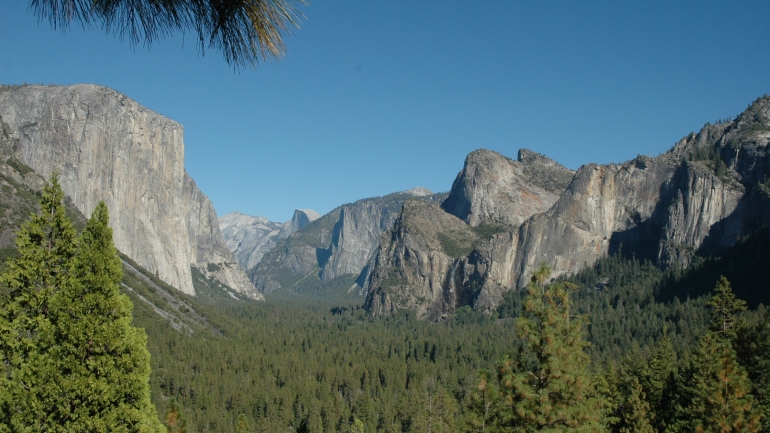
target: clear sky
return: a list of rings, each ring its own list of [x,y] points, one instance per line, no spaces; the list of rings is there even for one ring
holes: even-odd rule
[[[295,208],[310,208],[324,214],[342,203],[421,186],[437,192],[448,191],[468,152],[484,147],[514,158],[519,148],[533,149],[573,169],[590,162],[621,162],[642,154],[656,156],[705,123],[741,113],[751,101],[770,91],[770,1],[592,1],[318,0],[300,8],[307,18],[287,41],[287,57],[252,69],[233,70],[217,51],[209,50],[201,58],[191,35],[177,35],[152,45],[134,47],[96,28],[87,31],[74,26],[66,34],[40,22],[27,10],[28,0],[2,0],[0,7],[0,83],[94,83],[114,88],[149,108],[185,125],[186,168],[220,214],[236,211],[287,221]]]

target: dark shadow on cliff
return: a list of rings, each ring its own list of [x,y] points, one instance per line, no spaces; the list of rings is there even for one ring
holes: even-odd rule
[[[659,246],[664,226],[669,217],[669,207],[679,191],[678,185],[682,170],[681,166],[670,181],[663,184],[660,189],[660,198],[649,218],[642,220],[636,209],[629,210],[629,216],[633,221],[635,225],[627,230],[615,232],[611,235],[608,250],[608,256],[620,255],[624,258],[629,259],[634,258],[642,260],[648,260],[660,266],[658,259]]]
[[[672,301],[676,297],[683,301],[709,294],[714,288],[720,276],[725,276],[730,282],[736,297],[745,300],[750,308],[756,308],[759,304],[770,305],[770,290],[767,285],[770,280],[770,229],[765,228],[741,240],[731,247],[723,248],[708,256],[697,256],[688,270],[673,269],[656,290],[655,297],[658,302]]]

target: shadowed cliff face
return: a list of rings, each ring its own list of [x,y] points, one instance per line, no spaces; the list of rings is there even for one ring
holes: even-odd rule
[[[124,253],[171,285],[188,294],[194,294],[190,267],[219,269],[207,272],[214,278],[240,292],[256,298],[261,298],[240,267],[236,265],[221,236],[212,204],[200,191],[184,169],[183,129],[181,125],[151,111],[113,90],[93,85],[78,85],[66,87],[28,86],[0,92],[0,113],[18,140],[24,162],[46,178],[54,171],[59,172],[63,189],[83,214],[89,215],[99,201],[104,200],[109,208],[116,247]]]
[[[706,126],[700,133],[687,136],[668,152],[655,158],[641,156],[629,162],[602,166],[591,164],[581,167],[567,185],[563,181],[568,172],[541,156],[536,161],[527,150],[518,162],[484,150],[471,153],[442,208],[477,229],[489,224],[504,224],[506,229],[489,232],[466,254],[451,261],[413,261],[406,257],[435,257],[440,249],[426,239],[455,223],[433,214],[433,231],[412,229],[409,237],[395,231],[379,251],[371,275],[367,305],[371,314],[384,315],[401,308],[413,310],[422,318],[435,320],[463,303],[487,312],[495,309],[502,299],[503,292],[524,287],[535,269],[544,262],[551,266],[554,277],[582,269],[606,254],[620,253],[649,259],[664,267],[676,262],[687,266],[695,253],[707,254],[735,244],[737,240],[770,225],[770,215],[764,211],[770,204],[770,154],[767,150],[770,138],[770,98],[766,97],[756,101],[733,122]],[[447,287],[463,295],[455,298],[455,305],[438,307],[439,296],[446,300]],[[444,280],[425,282],[408,276],[417,274],[444,275]],[[428,303],[440,311],[427,312],[417,298],[431,295]],[[395,296],[392,281],[403,281]],[[444,287],[444,294],[438,295],[434,287]],[[525,170],[527,160],[536,168]],[[400,220],[419,220],[401,215]]]

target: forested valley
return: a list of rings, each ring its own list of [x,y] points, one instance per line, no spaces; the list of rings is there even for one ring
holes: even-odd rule
[[[767,235],[762,233],[719,255],[697,259],[686,271],[676,267],[664,271],[631,255],[614,255],[571,277],[543,284],[536,299],[543,311],[527,309],[527,293],[509,292],[495,315],[489,317],[462,306],[451,320],[437,323],[420,322],[406,312],[387,319],[370,318],[355,302],[326,302],[321,292],[314,298],[275,294],[264,303],[234,301],[199,281],[199,299],[187,299],[210,323],[188,334],[174,330],[144,303],[135,302],[135,323],[147,329],[152,362],[151,391],[159,412],[172,431],[183,431],[410,432],[540,431],[550,426],[555,431],[695,431],[699,425],[709,431],[770,431],[770,423],[760,423],[769,414],[770,316],[761,303],[767,303]],[[524,389],[550,395],[541,405],[552,412],[539,414],[521,404]],[[547,323],[558,330],[533,343],[517,330]],[[570,294],[562,299],[545,296],[547,287]],[[531,372],[548,376],[535,383],[526,382]],[[554,321],[552,313],[566,310],[565,322]],[[739,297],[733,300],[730,284],[719,277],[727,275]],[[541,347],[549,337],[558,348]],[[596,417],[581,420],[579,413],[593,413]],[[744,312],[740,299],[748,299],[750,308]],[[553,353],[539,360],[536,351]],[[716,394],[721,403],[708,400]]]
[[[547,262],[538,269],[526,291],[509,291],[495,314],[485,315],[461,306],[450,319],[431,324],[405,311],[388,318],[372,318],[340,284],[303,289],[301,294],[277,291],[264,302],[244,301],[195,269],[196,298],[182,294],[113,249],[106,207],[101,203],[88,222],[70,223],[55,176],[41,196],[42,213],[21,226],[16,250],[5,263],[0,343],[4,372],[0,386],[0,431],[160,431],[181,432],[448,432],[611,431],[615,432],[770,431],[770,315],[766,308],[770,236],[764,231],[710,257],[696,257],[689,267],[662,270],[628,252],[613,255],[568,278],[551,279]]]

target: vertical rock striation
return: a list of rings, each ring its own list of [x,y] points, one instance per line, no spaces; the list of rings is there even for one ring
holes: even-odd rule
[[[221,270],[208,274],[235,290],[255,298],[261,298],[240,267],[231,265],[233,260],[222,239],[212,204],[200,191],[184,169],[183,129],[181,125],[145,108],[117,91],[95,85],[77,85],[64,87],[28,86],[0,92],[0,114],[18,138],[25,163],[44,177],[57,170],[63,189],[83,214],[89,215],[100,200],[104,200],[109,208],[116,246],[124,253],[171,285],[188,294],[195,294],[190,266],[202,268],[213,262]]]

